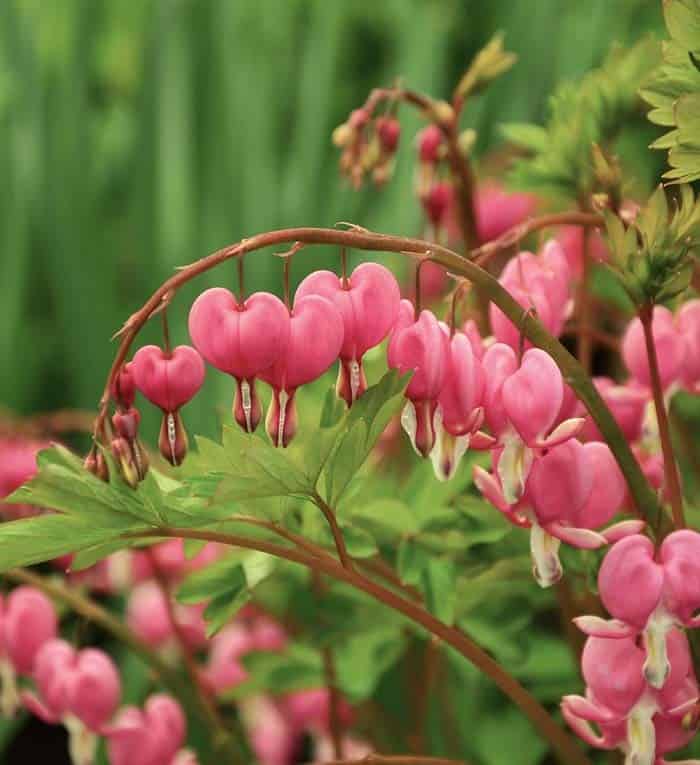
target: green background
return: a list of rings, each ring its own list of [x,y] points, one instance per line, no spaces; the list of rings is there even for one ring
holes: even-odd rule
[[[412,191],[412,140],[421,120],[404,108],[401,152],[394,181],[381,192],[369,187],[356,194],[340,180],[330,133],[373,87],[402,77],[407,85],[446,97],[473,53],[500,29],[506,33],[506,46],[520,55],[516,67],[466,110],[465,124],[479,130],[478,155],[498,144],[498,123],[540,119],[555,82],[580,75],[600,60],[612,41],[629,42],[653,28],[662,36],[661,4],[642,0],[467,0],[463,1],[375,0],[6,0],[0,4],[0,344],[0,404],[20,412],[96,405],[114,349],[108,338],[175,268],[252,233],[292,225],[328,225],[347,220],[388,232],[420,233],[422,222]],[[210,372],[206,392],[188,407],[187,421],[197,429],[212,432],[218,404],[228,407],[230,380]],[[186,341],[186,314],[196,293],[210,284],[235,285],[234,268],[224,266],[180,292],[170,312],[175,340]],[[262,252],[247,262],[247,285],[280,291],[279,261]],[[320,263],[334,263],[331,254],[313,250],[296,258],[295,279]],[[161,339],[157,321],[143,336],[151,342]]]

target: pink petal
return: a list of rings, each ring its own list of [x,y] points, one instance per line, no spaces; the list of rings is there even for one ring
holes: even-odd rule
[[[641,533],[644,529],[646,525],[644,521],[640,520],[628,520],[616,523],[600,532],[609,544],[613,544],[622,539],[628,536]]]
[[[623,638],[632,637],[637,634],[637,630],[633,627],[620,620],[616,619],[605,620],[600,617],[592,615],[586,615],[577,617],[572,620],[581,631],[590,636],[605,638]]]
[[[553,522],[545,526],[546,531],[553,536],[570,545],[582,549],[597,549],[607,544],[605,537],[598,533],[588,529],[572,527],[558,522]]]
[[[537,441],[536,445],[540,448],[551,448],[559,445],[578,435],[582,430],[586,422],[586,417],[580,418],[573,418],[566,420],[561,423],[546,437]]]

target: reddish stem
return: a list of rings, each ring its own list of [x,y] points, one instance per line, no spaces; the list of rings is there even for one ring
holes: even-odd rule
[[[682,492],[671,439],[669,422],[660,375],[657,355],[653,333],[653,306],[644,306],[639,312],[639,317],[643,328],[649,365],[652,390],[664,463],[665,484],[670,502],[673,522],[676,529],[684,528],[686,524],[684,514]]]
[[[256,550],[304,565],[312,570],[346,583],[362,591],[392,609],[399,612],[448,644],[473,663],[497,684],[506,695],[519,707],[545,739],[549,741],[561,762],[567,765],[591,765],[589,761],[574,739],[559,726],[540,703],[507,671],[469,637],[456,627],[451,627],[440,621],[419,605],[329,558],[312,556],[300,551],[263,540],[251,539],[237,535],[183,528],[158,527],[125,534],[123,538],[165,537],[188,538],[214,541],[233,546]]]

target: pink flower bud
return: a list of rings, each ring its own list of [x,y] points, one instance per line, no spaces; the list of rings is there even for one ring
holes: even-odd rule
[[[371,115],[367,108],[361,107],[352,111],[348,119],[348,123],[354,130],[359,130],[365,127],[369,122]]]
[[[37,456],[39,451],[49,447],[51,443],[17,438],[0,439],[0,499],[9,495],[25,483],[32,479],[37,474]],[[36,508],[28,505],[12,505],[0,503],[0,512],[10,520],[35,515],[40,511]]]
[[[469,446],[471,437],[481,427],[484,417],[482,402],[484,390],[484,374],[481,364],[473,352],[472,345],[467,336],[461,333],[457,333],[451,338],[448,356],[448,365],[445,382],[438,398],[438,407],[435,414],[434,423],[436,434],[436,447],[431,453],[437,477],[442,480],[447,480],[453,475],[462,456]]]
[[[121,369],[114,379],[110,389],[111,396],[120,408],[128,409],[132,407],[135,401],[136,387],[132,372],[131,364],[127,363]]]
[[[289,693],[283,698],[282,709],[291,726],[298,731],[311,731],[319,733],[330,732],[330,691],[326,688],[317,688]],[[346,727],[352,722],[352,711],[345,699],[340,699],[339,710],[340,721]]]
[[[432,312],[423,310],[416,320],[413,305],[409,301],[401,300],[398,318],[390,339],[388,349],[388,365],[402,373],[414,371],[405,393],[408,400],[402,415],[402,424],[418,454],[425,457],[429,455],[435,442],[433,420],[438,398],[446,381],[449,359],[449,339]]]
[[[666,389],[679,378],[682,372],[684,357],[684,341],[676,326],[672,313],[664,306],[656,306],[653,311],[652,330],[662,387]],[[622,342],[622,354],[625,364],[633,377],[644,386],[651,387],[651,382],[648,359],[643,328],[640,320],[636,318],[629,323]]]
[[[119,713],[115,721],[105,732],[110,765],[171,765],[185,739],[186,723],[182,709],[176,700],[164,693],[150,696],[142,710],[132,706],[123,708]]]
[[[340,353],[344,337],[343,318],[331,301],[318,295],[307,295],[295,300],[290,319],[290,328],[287,342],[276,362],[259,376],[273,388],[273,395],[266,419],[266,429],[273,443],[279,447],[286,447],[296,432],[296,412],[294,396],[297,388],[318,378],[331,366]]]
[[[136,353],[131,363],[131,368],[136,386],[146,398],[166,413],[174,413],[191,400],[204,383],[205,370],[202,358],[196,350],[189,346],[178,346],[169,354],[159,347],[151,345],[140,348]]]
[[[424,163],[435,164],[438,160],[443,138],[441,129],[436,124],[430,124],[420,131],[417,137],[418,150],[420,161]]]
[[[128,408],[117,411],[112,417],[112,422],[115,432],[120,436],[128,440],[133,440],[137,438],[140,421],[140,413],[135,407]]]
[[[237,383],[233,409],[235,419],[241,427],[250,432],[255,430],[261,418],[261,406],[255,390],[255,378],[277,361],[288,342],[290,319],[288,310],[279,298],[269,293],[254,293],[240,305],[231,292],[222,288],[214,288],[206,291],[199,296],[191,308],[189,319],[189,330],[193,343],[208,363],[235,378]]]
[[[6,657],[12,664],[14,669],[18,674],[29,675],[33,671],[36,655],[45,643],[56,637],[58,621],[53,604],[41,591],[29,586],[21,586],[14,589],[7,597],[4,604],[0,604],[0,661]]]
[[[378,117],[376,120],[376,131],[383,151],[387,154],[391,154],[395,153],[398,147],[401,131],[401,127],[399,121],[394,117]]]
[[[453,198],[453,193],[452,186],[446,182],[436,182],[430,188],[425,195],[421,196],[421,202],[426,215],[431,224],[437,227],[441,226],[445,223]]]
[[[700,393],[700,299],[696,299],[686,302],[679,310],[676,317],[678,329],[683,341],[683,360],[681,376],[684,387],[691,392]]]
[[[399,307],[400,291],[395,278],[389,270],[377,263],[363,263],[354,270],[345,285],[337,275],[329,271],[318,271],[311,274],[302,281],[297,290],[295,300],[311,295],[319,295],[331,301],[339,312],[343,320],[344,338],[339,354],[341,362],[337,390],[349,407],[366,388],[362,366],[362,358],[366,351],[380,343],[390,332],[396,321]]]
[[[490,182],[478,187],[475,197],[475,210],[479,242],[486,242],[497,238],[514,226],[528,218],[535,210],[537,203],[536,197],[530,194],[505,192],[498,184]]]

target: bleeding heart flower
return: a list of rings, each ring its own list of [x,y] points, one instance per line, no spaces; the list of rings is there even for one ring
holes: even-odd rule
[[[563,226],[558,230],[556,238],[562,247],[574,280],[579,280],[583,274],[583,263],[584,227],[572,225],[570,226]],[[609,251],[605,241],[600,231],[594,229],[589,231],[588,253],[593,261],[604,262],[609,258]]]
[[[693,627],[700,626],[700,619],[695,615],[700,607],[700,533],[685,529],[668,534],[656,553],[653,543],[647,537],[637,534],[617,542],[607,554],[601,566],[598,581],[601,600],[613,619],[608,621],[595,617],[581,617],[575,621],[583,631],[590,635],[609,637],[627,637],[642,634],[646,651],[644,671],[647,682],[655,688],[663,688],[671,668],[668,657],[667,636],[674,625]]]
[[[664,306],[654,306],[652,321],[652,333],[657,356],[662,387],[666,390],[677,381],[682,373],[684,358],[684,340],[677,327],[672,313]],[[651,387],[649,365],[643,328],[639,318],[635,318],[628,325],[623,338],[621,351],[624,362],[634,379],[647,388]]]
[[[71,755],[74,765],[92,765],[97,742],[97,734],[101,734],[105,725],[116,709],[120,695],[120,681],[117,668],[109,656],[97,649],[88,648],[78,651],[65,641],[53,638],[42,645],[35,658],[33,676],[39,693],[23,692],[21,696],[24,705],[39,718],[50,724],[62,722],[68,730]]]
[[[497,238],[510,229],[530,216],[534,211],[537,205],[536,197],[530,194],[508,192],[492,181],[478,187],[475,197],[475,213],[479,242],[486,242]]]
[[[249,629],[238,623],[232,623],[223,628],[212,640],[204,676],[211,688],[217,693],[229,690],[244,682],[248,677],[248,673],[241,662],[242,657],[256,649],[254,641]]]
[[[136,386],[146,398],[162,410],[163,418],[159,439],[159,446],[162,456],[176,466],[181,464],[187,451],[187,437],[179,413],[180,408],[190,401],[203,385],[205,374],[204,363],[199,353],[191,346],[179,346],[170,353],[156,346],[144,346],[136,352],[130,366]]]
[[[588,637],[582,656],[582,672],[587,685],[586,696],[565,696],[562,703],[563,716],[576,733],[593,746],[606,749],[620,748],[625,752],[627,765],[652,765],[657,762],[657,757],[683,745],[688,739],[678,735],[684,715],[697,700],[698,691],[686,638],[679,630],[673,630],[669,635],[669,655],[672,668],[665,687],[661,692],[649,687],[644,678],[645,652],[632,638],[626,637],[617,639]],[[600,735],[596,734],[590,725],[591,721],[599,727]]]
[[[612,379],[605,377],[596,377],[593,381],[598,391],[629,442],[637,441],[641,436],[646,404],[649,400],[649,391],[639,386],[631,384],[623,385],[616,384]],[[603,440],[601,434],[592,418],[588,418],[582,434],[588,440]]]
[[[683,357],[681,379],[684,386],[689,392],[700,393],[700,299],[694,299],[681,306],[676,315],[676,323],[683,342]]]
[[[343,319],[332,301],[318,295],[307,295],[295,300],[290,316],[290,327],[286,345],[282,349],[277,361],[269,368],[260,373],[260,377],[273,388],[273,395],[266,419],[266,428],[269,436],[275,446],[286,447],[294,436],[297,425],[295,394],[299,387],[320,377],[333,363],[340,353],[344,337]]]
[[[432,312],[424,309],[416,320],[414,306],[408,300],[401,300],[398,318],[390,339],[388,349],[388,365],[402,373],[414,371],[405,393],[407,400],[401,418],[402,426],[407,433],[415,450],[420,456],[428,457],[435,443],[435,435],[433,421],[438,399],[446,380],[449,361],[449,339]]]
[[[357,267],[345,282],[331,271],[317,271],[306,277],[299,286],[296,293],[296,301],[308,295],[319,295],[331,301],[338,310],[343,320],[344,338],[339,354],[340,360],[339,374],[336,389],[339,396],[350,406],[366,390],[366,381],[362,365],[362,358],[366,351],[380,343],[393,328],[398,313],[400,298],[399,286],[391,271],[375,263],[363,263]]]
[[[48,442],[38,441],[12,437],[13,438],[0,438],[0,500],[8,496],[21,486],[33,478],[37,472],[37,456],[40,451],[52,445]],[[30,505],[20,504],[7,504],[0,501],[0,513],[10,520],[32,516],[39,513],[40,509]]]
[[[433,421],[436,438],[431,455],[436,476],[441,480],[447,480],[453,476],[464,453],[469,447],[471,438],[483,424],[484,414],[482,403],[484,388],[484,373],[480,362],[475,355],[470,341],[465,334],[458,332],[453,335],[450,341],[446,379],[438,399],[438,404]]]
[[[249,433],[257,428],[262,415],[262,409],[255,387],[255,379],[278,360],[288,342],[290,327],[289,311],[281,300],[270,293],[262,292],[253,294],[240,304],[231,292],[223,288],[213,288],[202,293],[192,306],[189,317],[189,330],[193,343],[208,363],[235,378],[236,386],[233,408],[234,417],[240,426]]]
[[[132,706],[123,708],[117,716],[113,724],[105,730],[110,765],[172,765],[183,761],[175,758],[185,756],[177,753],[185,739],[186,721],[182,709],[176,700],[164,693],[150,696],[142,710]]]
[[[603,524],[609,522],[622,506],[626,492],[626,483],[609,449],[605,444],[594,442],[583,445],[575,440],[569,440],[534,458],[523,496],[515,503],[507,503],[499,477],[498,462],[503,456],[494,452],[494,473],[490,474],[477,466],[474,470],[475,483],[485,497],[515,525],[530,528],[533,571],[536,581],[543,587],[552,586],[563,574],[558,552],[561,541],[578,548],[594,549],[640,531],[645,524],[638,520],[623,521],[600,531],[595,531]]]
[[[502,450],[498,463],[498,472],[506,502],[510,505],[515,503],[523,494],[534,456],[538,450],[551,448],[572,438],[580,431],[584,423],[582,417],[563,421],[553,429],[562,406],[564,384],[557,366],[548,354],[539,349],[530,349],[525,353],[519,366],[514,351],[504,344],[496,343],[487,350],[483,360],[483,366],[486,376],[485,417]]]
[[[330,691],[326,688],[317,688],[290,693],[283,697],[280,707],[293,729],[302,732],[312,731],[321,734],[330,732]],[[352,722],[352,711],[345,699],[340,699],[338,712],[341,722],[345,728]]]
[[[0,596],[0,710],[5,717],[13,716],[19,704],[19,697],[16,681],[16,675],[29,675],[33,672],[36,656],[44,644],[56,637],[58,621],[52,602],[39,590],[28,586],[21,586],[14,589],[4,600]]]

